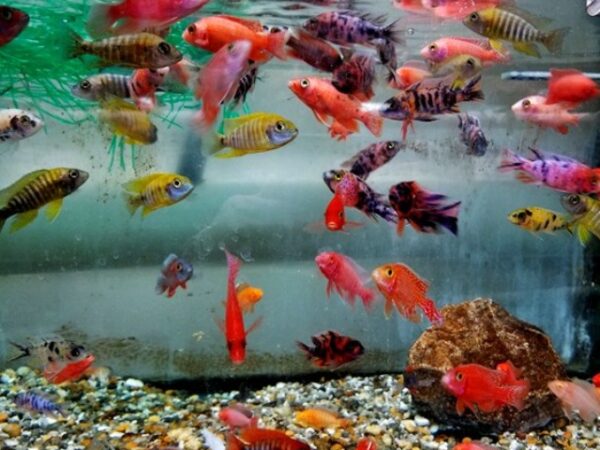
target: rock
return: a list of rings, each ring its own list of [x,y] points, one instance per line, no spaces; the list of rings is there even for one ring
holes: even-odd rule
[[[5,433],[12,438],[20,437],[21,433],[21,428],[19,424],[13,423],[9,423],[5,425],[4,424],[3,431]]]
[[[366,427],[365,432],[370,434],[376,436],[380,435],[382,431],[381,427],[378,425],[370,425]]]
[[[130,378],[126,380],[124,384],[131,389],[139,389],[143,388],[144,384],[141,380],[133,379],[134,378]]]
[[[382,442],[383,442],[385,446],[390,447],[392,444],[392,439],[390,435],[388,434],[384,434],[382,437]]]
[[[414,421],[409,419],[410,420],[405,420],[401,421],[401,424],[404,429],[408,432],[411,433],[415,433],[417,430],[416,425]]]
[[[421,416],[416,416],[414,420],[415,420],[416,425],[420,427],[425,427],[429,426],[430,422],[429,420]]]
[[[546,334],[538,328],[515,318],[499,305],[488,299],[479,299],[442,308],[444,325],[426,330],[410,349],[407,366],[411,368],[405,375],[405,382],[413,397],[414,405],[421,414],[432,417],[439,423],[465,429],[476,429],[481,433],[501,433],[505,431],[526,431],[546,425],[553,420],[564,416],[559,401],[547,388],[547,383],[552,380],[566,377],[565,367]],[[460,417],[456,412],[456,399],[445,391],[440,382],[442,374],[459,364],[474,363],[495,369],[498,363],[511,360],[515,366],[523,370],[522,377],[528,379],[531,384],[531,391],[521,412],[509,406],[492,413],[480,413],[476,416],[469,410]]]

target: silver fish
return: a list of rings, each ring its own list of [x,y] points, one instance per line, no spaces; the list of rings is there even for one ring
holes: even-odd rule
[[[4,109],[0,111],[0,142],[17,141],[30,137],[37,133],[44,125],[44,122],[37,116],[29,112],[18,109]]]

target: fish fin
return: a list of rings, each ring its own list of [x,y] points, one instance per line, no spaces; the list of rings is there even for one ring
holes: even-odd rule
[[[502,155],[500,166],[499,165],[498,170],[504,172],[508,171],[517,170],[521,168],[526,161],[524,158],[516,154],[509,149],[505,149]]]
[[[526,184],[530,184],[537,183],[537,180],[530,175],[526,173],[522,172],[518,172],[515,176],[516,179],[521,182]]]
[[[536,45],[532,43],[520,42],[517,42],[513,43],[513,48],[517,51],[524,54],[535,57],[540,58],[541,56],[540,52]]]
[[[122,184],[123,189],[127,192],[135,194],[140,194],[146,189],[147,185],[163,174],[158,173],[150,174],[130,181],[126,183]]]
[[[519,16],[523,19],[529,22],[538,28],[544,28],[553,22],[553,19],[535,14],[520,8],[516,5],[517,4],[513,2],[507,4],[503,3],[500,9],[507,11],[511,13]]]
[[[375,112],[371,112],[363,111],[363,115],[362,120],[364,124],[374,136],[378,137],[381,136],[384,120],[380,115]]]
[[[568,134],[569,130],[568,126],[566,125],[560,125],[554,128],[558,133],[565,135]]]
[[[328,281],[326,288],[326,294],[328,298],[331,296],[331,292],[332,292],[334,286],[332,281],[329,278]]]
[[[386,319],[390,319],[392,315],[394,307],[394,305],[392,301],[386,298],[384,306],[384,312]]]
[[[450,87],[453,90],[459,90],[463,88],[465,84],[465,81],[461,76],[457,76],[451,84]]]
[[[530,389],[530,383],[526,380],[522,380],[507,388],[507,395],[506,402],[519,410],[523,410],[525,400],[529,393]]]
[[[217,133],[215,133],[215,135],[211,145],[208,150],[208,155],[213,155],[226,148],[226,146],[224,142],[224,135]]]
[[[147,205],[143,205],[142,214],[142,218],[144,218],[148,215],[156,210],[156,208],[151,207]]]
[[[582,246],[586,246],[589,242],[591,240],[591,236],[592,236],[588,228],[584,225],[580,223],[576,227],[576,235],[578,239]]]
[[[242,450],[246,448],[246,444],[242,441],[237,436],[230,432],[227,436],[227,449],[230,450]]]
[[[85,50],[83,48],[84,42],[85,42],[83,38],[73,30],[69,28],[68,30],[70,37],[71,43],[70,41],[70,46],[67,54],[69,58],[76,58],[80,56],[85,54]]]
[[[401,311],[402,313],[410,322],[415,323],[420,323],[421,321],[421,317],[415,307],[411,307],[409,308],[405,308]]]
[[[110,34],[111,28],[117,18],[115,8],[116,4],[95,4],[91,7],[86,26],[86,30],[92,38],[98,38]]]
[[[131,195],[133,194],[126,192],[122,192],[122,196],[124,200],[128,211],[131,216],[133,216],[141,205],[141,203],[140,202],[136,200],[136,195]]]
[[[61,198],[49,203],[46,208],[46,216],[49,221],[52,222],[57,218],[61,211],[63,203],[64,198]]]
[[[328,116],[323,114],[323,113],[313,110],[313,112],[317,120],[322,124],[328,127],[329,127]]]
[[[458,415],[461,417],[465,410],[465,403],[462,399],[458,398],[456,404],[456,410]]]
[[[217,158],[223,159],[240,157],[245,155],[249,153],[247,152],[249,151],[245,150],[233,148],[226,152],[220,152],[213,155],[216,159]]]
[[[254,331],[261,325],[263,321],[263,317],[262,316],[260,317],[254,321],[252,325],[250,325],[246,331],[246,336],[247,336]]]
[[[495,52],[503,53],[503,51],[505,51],[504,47],[501,41],[496,39],[490,39],[489,41],[489,45],[491,49],[497,51]]]
[[[394,42],[392,43],[403,45],[405,42],[404,36],[405,32],[403,29],[399,28],[400,20],[396,20],[384,28],[383,31],[384,38],[389,42]]]
[[[217,318],[213,316],[213,319],[218,328],[220,329],[223,334],[226,334],[225,325],[225,324],[224,320],[217,319]]]
[[[220,14],[218,17],[237,23],[244,26],[249,29],[255,32],[264,32],[264,29],[260,21],[251,19],[243,18],[225,14]]]
[[[229,134],[241,126],[245,124],[253,121],[260,118],[266,113],[258,112],[253,113],[237,117],[228,117],[223,120],[223,134],[225,135]]]
[[[288,60],[288,55],[286,49],[286,45],[288,38],[288,33],[284,30],[277,32],[269,32],[267,39],[267,51],[279,59],[284,60]]]
[[[30,347],[25,346],[9,340],[9,343],[21,352],[20,354],[15,357],[12,358],[7,361],[9,363],[18,360],[22,358],[31,356],[31,352],[29,348]]]
[[[35,209],[36,210],[29,211],[16,215],[16,219],[11,224],[10,232],[13,233],[20,230],[30,224],[37,217],[39,210]]]
[[[461,90],[463,101],[469,101],[484,100],[484,95],[481,89],[481,74],[468,82],[466,86]]]
[[[444,320],[443,317],[436,307],[435,302],[432,300],[427,298],[422,300],[419,305],[423,311],[425,315],[434,326],[438,326],[442,324]]]
[[[155,291],[157,295],[162,295],[167,289],[166,279],[165,277],[161,275],[158,279],[155,287]]]

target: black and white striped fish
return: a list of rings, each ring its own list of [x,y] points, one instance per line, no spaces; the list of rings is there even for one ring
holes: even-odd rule
[[[63,415],[62,408],[52,401],[43,395],[35,392],[30,391],[25,393],[19,393],[16,397],[14,401],[17,406],[28,411],[46,414],[58,414]]]

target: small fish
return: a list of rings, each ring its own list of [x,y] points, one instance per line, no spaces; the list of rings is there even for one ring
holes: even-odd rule
[[[389,86],[395,89],[406,89],[413,85],[433,76],[427,65],[421,61],[415,61],[411,60],[405,62],[402,66],[396,69],[395,76],[389,80]]]
[[[363,225],[360,223],[346,220],[345,209],[344,204],[340,196],[335,193],[327,206],[324,215],[324,224],[327,229],[334,232],[340,231],[343,232],[348,228],[359,227]]]
[[[146,112],[152,111],[157,106],[156,92],[161,86],[170,70],[168,66],[164,68],[156,69],[139,69],[135,70],[130,79],[131,92],[131,96],[140,110]]]
[[[381,64],[388,69],[388,74],[387,79],[388,83],[389,83],[396,78],[396,71],[398,67],[398,62],[396,49],[395,42],[391,40],[387,39],[379,39],[374,41],[378,56]]]
[[[517,118],[525,122],[536,125],[542,128],[551,128],[561,134],[568,134],[569,130],[569,126],[576,126],[583,118],[587,117],[587,113],[573,113],[568,110],[569,106],[562,104],[548,104],[545,96],[535,95],[524,98],[512,105],[511,109]]]
[[[574,379],[570,381],[555,380],[548,383],[548,387],[553,394],[560,399],[564,413],[567,417],[572,418],[576,409],[581,418],[587,423],[593,423],[596,418],[600,416],[600,399],[593,384],[578,379]]]
[[[294,421],[299,425],[306,428],[310,427],[315,429],[334,428],[346,428],[350,426],[351,422],[347,419],[340,418],[338,414],[327,409],[321,408],[309,408],[296,412]]]
[[[566,103],[574,107],[584,102],[600,96],[600,87],[596,82],[579,71],[574,69],[550,69],[551,76],[548,82],[548,92],[546,98],[546,104]]]
[[[249,62],[246,70],[239,81],[237,89],[233,97],[232,102],[234,106],[245,102],[248,94],[253,91],[256,84],[259,78],[258,75],[258,67],[257,63]]]
[[[243,314],[254,312],[255,305],[262,300],[264,294],[262,289],[253,286],[247,283],[241,283],[236,286],[236,294],[239,305],[241,309]]]
[[[112,97],[107,100],[102,100],[100,104],[99,120],[107,125],[111,132],[115,135],[123,137],[127,143],[137,145],[147,145],[155,143],[158,139],[157,128],[152,122],[148,113],[139,109],[134,105],[122,99],[116,97]]]
[[[331,368],[335,369],[345,364],[352,362],[364,354],[364,347],[359,341],[346,336],[341,335],[334,331],[328,331],[312,337],[313,348],[301,342],[297,342],[297,345],[311,363],[318,368]]]
[[[0,47],[1,47],[9,43],[17,37],[25,28],[29,22],[29,15],[23,11],[6,5],[0,5]]]
[[[37,216],[41,208],[47,205],[46,214],[49,221],[53,222],[58,216],[62,208],[64,198],[74,192],[87,181],[89,174],[82,170],[71,168],[53,168],[34,171],[24,176],[8,187],[0,190],[0,232],[7,219],[15,215],[17,216],[11,226],[11,232],[16,232],[31,223]]]
[[[597,388],[600,387],[600,372],[592,377],[592,382]]]
[[[274,113],[257,112],[243,116],[224,120],[224,135],[218,135],[218,140],[213,150],[217,158],[228,158],[244,156],[248,154],[266,152],[280,148],[294,140],[298,134],[298,130],[294,123],[287,119]],[[230,148],[229,152],[219,152],[225,148]]]
[[[137,210],[141,207],[143,217],[159,209],[173,205],[183,200],[189,196],[194,188],[191,182],[188,178],[181,175],[169,173],[153,173],[123,184],[124,193],[123,196],[130,214],[134,215]]]
[[[391,317],[394,305],[399,313],[407,318],[414,323],[419,323],[421,319],[419,314],[416,309],[417,307],[421,309],[432,324],[437,325],[443,323],[443,318],[437,309],[433,300],[425,296],[430,285],[418,276],[411,268],[406,265],[398,263],[391,263],[380,266],[373,271],[371,275],[378,289],[384,297],[386,301],[384,311],[387,318]]]
[[[227,450],[310,450],[311,448],[308,444],[290,437],[284,432],[279,430],[262,428],[246,428],[237,436],[233,434],[228,434],[227,445]]]
[[[131,98],[131,77],[127,75],[114,74],[110,73],[103,73],[85,78],[71,88],[72,94],[80,98],[92,101],[100,101],[109,99],[110,97],[127,98]]]
[[[574,217],[573,221],[569,224],[569,228],[575,232],[581,244],[585,246],[590,240],[593,233],[600,240],[600,200],[587,196],[569,194],[571,195],[563,195],[561,199],[561,203],[566,210]]]
[[[9,363],[23,358],[31,358],[43,365],[54,362],[74,362],[85,358],[88,354],[83,346],[71,341],[60,338],[54,338],[50,339],[43,339],[39,341],[30,342],[25,345],[10,341],[10,344],[20,351],[20,354],[8,360]]]
[[[469,409],[475,414],[482,412],[487,413],[497,411],[508,405],[520,410],[524,409],[524,402],[530,391],[530,383],[526,380],[513,380],[503,371],[491,369],[477,364],[464,364],[455,367],[447,372],[442,378],[441,382],[443,387],[451,394],[457,398],[456,409],[459,416],[464,413],[465,408]]]
[[[534,159],[527,159],[514,153],[506,148],[504,152],[499,170],[503,172],[517,171],[517,179],[524,183],[529,183],[546,186],[559,191],[576,194],[600,193],[600,168],[591,168],[572,158],[557,154],[545,153],[536,149],[530,148]]]
[[[587,11],[588,15],[593,16],[595,16],[600,15],[600,0],[586,0]]]
[[[472,13],[462,21],[468,28],[475,32],[491,39],[491,45],[496,48],[501,47],[500,40],[512,42],[513,48],[517,51],[530,56],[541,57],[539,50],[534,43],[538,42],[542,44],[553,54],[560,54],[564,38],[569,31],[569,28],[563,28],[547,32],[542,31],[536,24],[540,23],[540,18],[530,13],[507,6],[486,8]]]
[[[354,55],[333,71],[332,84],[339,92],[351,95],[361,101],[368,101],[374,96],[373,85],[376,78],[374,57],[357,53]]]
[[[568,219],[563,215],[547,209],[536,207],[529,207],[516,210],[508,214],[508,220],[512,223],[530,232],[538,232],[553,233],[560,230],[565,230],[569,231],[570,224]]]
[[[172,65],[180,61],[184,57],[176,48],[158,36],[148,33],[131,34],[94,41],[87,41],[73,32],[73,46],[70,56],[74,58],[86,54],[94,55],[100,58],[104,65],[118,65],[126,67],[156,69]]]
[[[168,298],[172,298],[176,292],[177,288],[180,287],[187,290],[187,283],[193,275],[193,266],[183,259],[174,254],[170,254],[164,261],[161,270],[161,274],[158,279],[155,290],[157,294],[161,295],[166,292]]]
[[[237,403],[222,409],[218,413],[219,420],[228,425],[231,429],[254,428],[258,427],[258,419],[251,410],[242,404]]]
[[[466,16],[471,13],[488,7],[492,7],[501,4],[503,0],[422,0],[423,6],[432,13],[435,17],[446,20],[461,20]]]
[[[30,392],[19,393],[15,398],[14,403],[20,408],[33,412],[45,414],[56,414],[63,415],[63,411],[62,408],[42,394],[30,391]]]
[[[358,99],[338,91],[329,80],[312,77],[292,79],[288,84],[289,89],[307,106],[311,109],[319,122],[328,127],[331,136],[340,140],[346,139],[348,135],[359,131],[358,121],[362,122],[376,137],[381,135],[383,124],[383,120],[376,112],[364,110],[362,104]],[[330,125],[329,118],[334,119]]]
[[[372,437],[368,436],[363,438],[358,442],[356,446],[356,450],[377,450],[378,448],[376,440]]]
[[[448,59],[440,63],[430,63],[429,67],[434,76],[438,77],[447,75],[451,75],[452,80],[451,89],[461,89],[466,84],[468,80],[480,75],[483,68],[482,62],[477,58],[470,55],[459,55]]]
[[[91,366],[95,360],[95,358],[92,354],[88,354],[85,358],[75,362],[63,363],[54,362],[49,364],[44,368],[43,375],[48,382],[55,384],[61,384],[65,382],[73,382],[78,380],[90,370]]]
[[[420,54],[427,61],[434,64],[440,64],[459,56],[464,55],[472,56],[482,62],[484,66],[496,63],[502,63],[510,61],[510,55],[504,51],[495,50],[488,39],[477,39],[462,37],[444,37],[430,43],[421,49]]]
[[[463,440],[463,442],[455,445],[453,450],[498,450],[498,448],[484,443],[480,441],[470,441]]]
[[[41,130],[45,123],[38,117],[32,113],[19,109],[0,109],[0,143],[7,142],[15,142],[32,136]]]
[[[383,141],[372,144],[359,152],[350,159],[342,163],[341,167],[348,170],[355,175],[366,181],[371,173],[390,161],[403,147],[402,143],[398,141]]]
[[[309,33],[300,28],[291,29],[287,43],[288,55],[296,59],[303,61],[312,67],[327,72],[332,72],[343,64],[344,60],[340,51],[324,40],[313,36]]]
[[[462,141],[468,148],[467,154],[478,156],[482,156],[486,153],[489,143],[486,138],[477,116],[466,113],[458,115],[459,122],[458,127],[460,130],[460,136]]]

